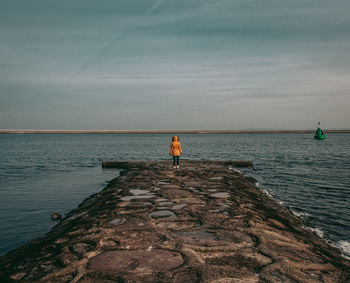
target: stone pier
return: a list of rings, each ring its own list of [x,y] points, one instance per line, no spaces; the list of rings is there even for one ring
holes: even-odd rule
[[[104,167],[118,167],[123,169],[121,175],[112,181],[103,191],[88,198],[77,208],[64,217],[49,233],[0,258],[0,282],[182,282],[350,282],[350,262],[341,257],[339,250],[327,244],[310,230],[303,228],[302,221],[285,208],[256,188],[254,179],[245,177],[234,167],[253,166],[251,162],[233,161],[182,161],[180,169],[173,169],[170,162],[105,162]]]

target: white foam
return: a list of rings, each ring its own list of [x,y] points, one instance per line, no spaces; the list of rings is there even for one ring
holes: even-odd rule
[[[293,210],[291,210],[294,215],[298,217],[301,217],[301,213],[297,212]]]
[[[255,185],[256,187],[260,187],[260,183],[258,182],[256,182]]]
[[[305,212],[299,212],[292,210],[291,210],[294,215],[301,218],[310,217],[310,214],[309,214]]]
[[[262,189],[261,191],[268,196],[272,198],[274,197],[265,189]]]
[[[350,242],[348,241],[342,240],[336,243],[338,244],[335,244],[339,247],[343,254],[343,257],[349,260],[350,260]]]
[[[323,238],[324,236],[324,231],[323,231],[319,228],[314,228],[307,226],[303,226],[303,228],[310,230],[315,233],[318,237]]]
[[[317,235],[321,238],[325,237],[324,236],[324,231],[323,231],[319,228],[315,228],[313,229],[316,234]]]

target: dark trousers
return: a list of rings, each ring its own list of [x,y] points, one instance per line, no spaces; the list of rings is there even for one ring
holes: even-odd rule
[[[179,166],[179,157],[181,156],[173,156],[173,165],[175,166]]]

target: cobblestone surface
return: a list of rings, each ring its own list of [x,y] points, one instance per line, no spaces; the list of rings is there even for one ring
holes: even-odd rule
[[[16,250],[0,258],[0,281],[59,282],[278,282],[350,282],[350,263],[340,256],[338,250],[328,245],[309,230],[302,228],[302,222],[288,210],[278,204],[254,186],[254,180],[244,177],[227,162],[182,162],[180,169],[174,170],[169,162],[122,162],[119,166],[125,169],[120,177],[113,180],[103,191],[88,198],[76,209],[71,212],[47,234]]]

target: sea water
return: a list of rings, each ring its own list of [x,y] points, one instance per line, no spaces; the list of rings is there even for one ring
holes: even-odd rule
[[[49,218],[53,212],[64,214],[75,208],[79,203],[91,194],[99,192],[106,184],[120,173],[117,169],[101,169],[102,160],[169,160],[169,148],[172,135],[164,134],[0,134],[0,255],[5,253],[49,231],[55,223]],[[296,215],[303,218],[307,226],[320,236],[340,247],[346,257],[350,257],[350,134],[328,134],[324,141],[313,140],[313,134],[184,134],[179,136],[183,151],[181,159],[240,160],[252,160],[257,170],[243,169],[243,173],[257,179],[259,188],[293,211]]]

